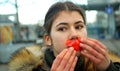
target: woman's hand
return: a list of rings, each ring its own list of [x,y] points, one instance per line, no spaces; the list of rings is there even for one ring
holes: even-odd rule
[[[94,63],[97,68],[98,71],[102,71],[106,70],[110,63],[110,59],[107,52],[107,49],[103,44],[96,40],[91,38],[87,38],[85,39],[81,39],[80,47],[84,50],[81,51],[81,54],[88,58]]]
[[[75,66],[78,59],[77,60],[76,52],[73,47],[69,47],[71,48],[65,49],[58,55],[54,61],[52,66],[51,71],[74,71]]]

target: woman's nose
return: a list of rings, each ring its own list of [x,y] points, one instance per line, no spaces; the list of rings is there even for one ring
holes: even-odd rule
[[[78,39],[79,36],[77,35],[79,35],[77,29],[76,31],[73,27],[70,31],[69,37],[71,38],[69,39]]]

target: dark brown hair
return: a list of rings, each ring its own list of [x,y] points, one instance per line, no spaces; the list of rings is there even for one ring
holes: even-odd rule
[[[85,16],[84,11],[81,7],[80,9],[80,6],[78,6],[75,4],[71,2],[65,1],[67,2],[58,2],[52,5],[49,9],[45,17],[44,24],[45,25],[43,25],[45,30],[48,35],[50,35],[51,29],[52,24],[54,20],[61,11],[66,11],[64,10],[71,11],[76,11],[80,13],[80,15],[82,15],[84,21],[86,24],[85,20]]]

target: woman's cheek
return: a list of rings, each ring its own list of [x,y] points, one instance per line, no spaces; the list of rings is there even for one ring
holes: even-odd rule
[[[80,37],[82,38],[86,38],[87,36],[87,30],[85,29],[81,32],[80,33]]]
[[[53,41],[53,43],[54,47],[60,50],[63,50],[65,47],[65,38],[56,36],[54,36]]]

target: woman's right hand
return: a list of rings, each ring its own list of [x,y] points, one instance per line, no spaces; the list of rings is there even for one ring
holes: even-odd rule
[[[57,56],[53,63],[51,70],[52,71],[74,71],[75,67],[76,64],[78,59],[76,55],[76,52],[73,47],[69,47],[71,48],[65,49],[58,55]]]

